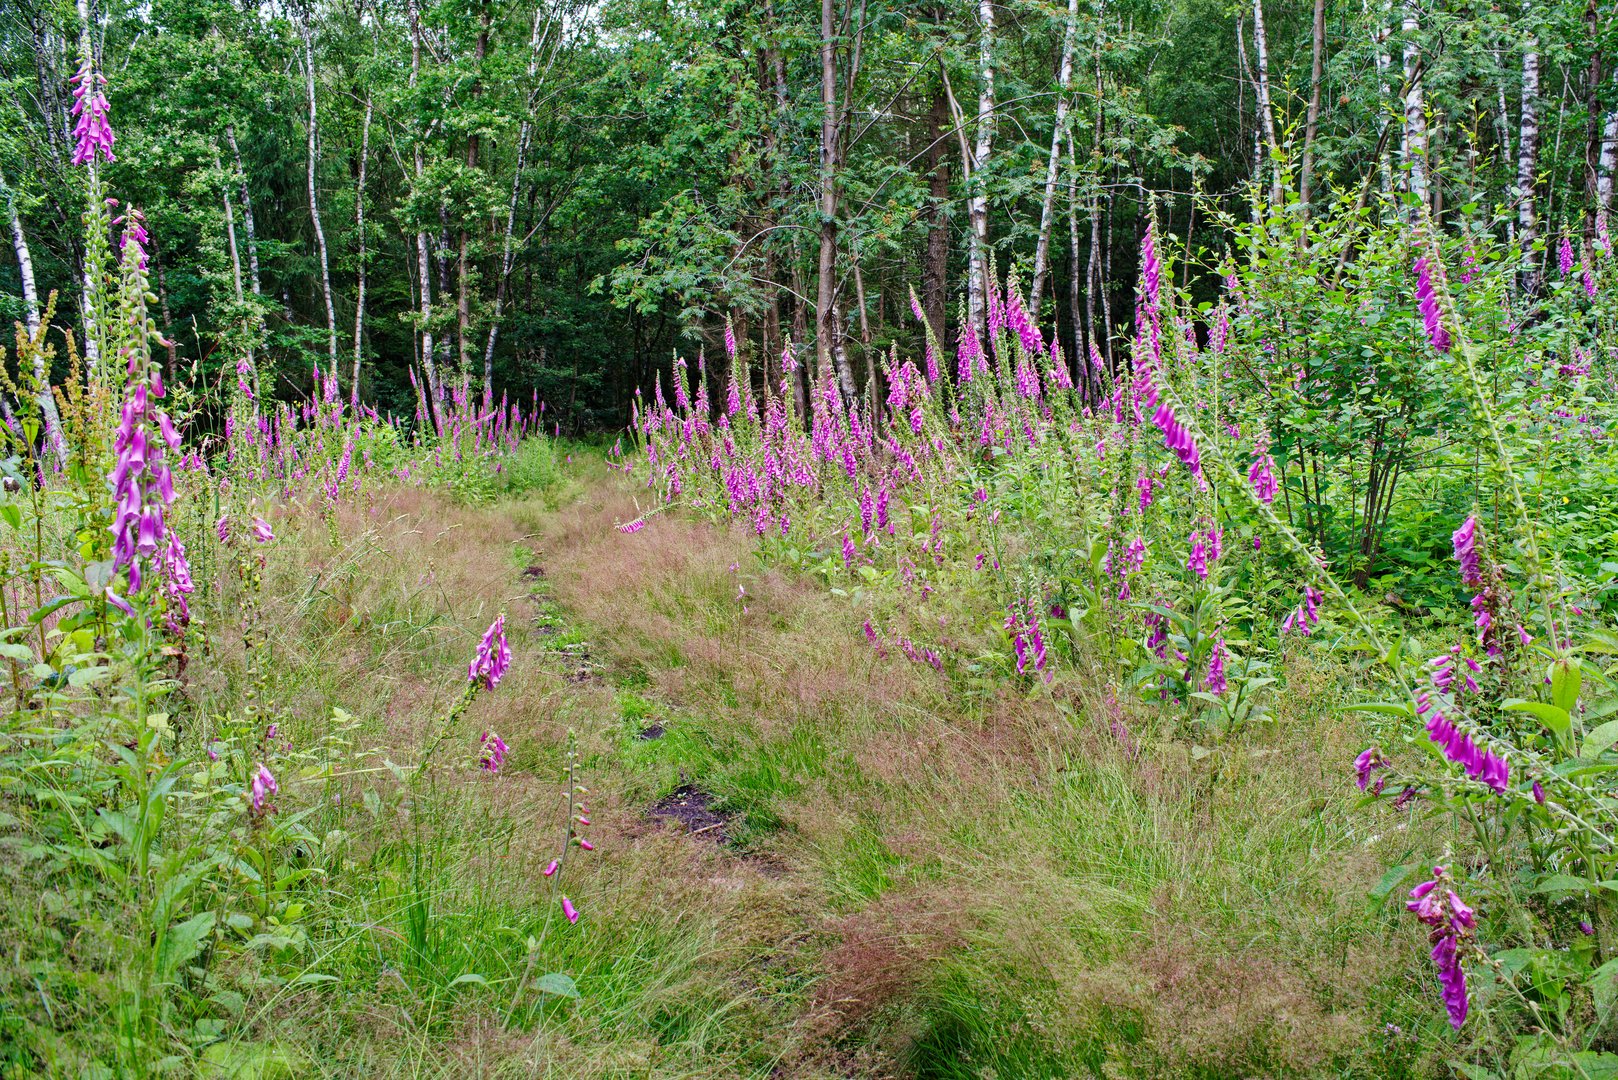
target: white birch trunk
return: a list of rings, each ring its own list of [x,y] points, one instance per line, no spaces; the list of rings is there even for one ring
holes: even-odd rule
[[[14,250],[18,264],[23,297],[25,320],[29,336],[36,339],[39,335],[41,318],[37,288],[30,251],[14,194],[6,183],[4,176],[0,174],[0,196],[4,197],[8,207]],[[66,462],[66,444],[57,407],[48,380],[43,352],[35,351],[34,378],[39,389],[38,403],[45,428],[48,442],[56,456],[59,466]]]
[[[1271,157],[1272,177],[1270,200],[1272,205],[1280,205],[1282,198],[1280,151],[1275,128],[1269,77],[1269,60],[1262,0],[1255,0],[1253,5],[1258,105],[1262,132]]]
[[[365,216],[365,201],[369,135],[375,98],[368,92],[362,123],[362,137],[356,189],[356,230],[358,250],[356,303],[351,390],[351,401],[358,404],[363,348],[363,336],[367,280]]]
[[[1615,176],[1618,172],[1618,108],[1606,115],[1598,160],[1597,191],[1597,201],[1599,212],[1604,215],[1611,211],[1614,199]]]
[[[986,304],[991,288],[988,252],[988,198],[987,183],[983,173],[991,154],[996,125],[994,42],[994,15],[991,0],[979,0],[981,85],[978,107],[976,142],[973,153],[969,215],[971,234],[968,298],[969,319],[982,339],[986,339]]]
[[[307,145],[307,183],[312,222],[319,256],[323,294],[328,321],[329,355],[330,370],[335,370],[337,359],[337,334],[327,244],[318,208],[316,182],[317,160],[317,120],[315,74],[311,28],[307,16],[302,27],[305,49],[306,87],[308,104]]]
[[[1428,202],[1427,155],[1427,135],[1422,67],[1422,53],[1419,41],[1420,22],[1415,0],[1406,0],[1402,22],[1404,38],[1403,59],[1406,88],[1404,104],[1404,122],[1402,141],[1407,190],[1424,205]]]
[[[1519,135],[1517,180],[1518,196],[1518,242],[1529,267],[1522,273],[1523,290],[1531,295],[1538,290],[1537,260],[1532,250],[1536,239],[1538,222],[1536,191],[1539,139],[1538,106],[1540,74],[1540,61],[1537,38],[1530,33],[1525,39],[1523,47],[1521,105]],[[1530,14],[1525,3],[1524,16]]]
[[[433,350],[430,254],[426,230],[418,229],[416,238],[420,309],[423,371],[426,381],[430,419],[436,431],[442,431],[440,408],[442,393]],[[422,38],[419,9],[415,0],[407,0],[407,11],[411,34],[411,67],[408,83],[409,89],[414,90],[418,81],[421,62]],[[423,181],[424,163],[420,136],[414,140],[413,153],[414,178],[418,191]]]
[[[528,81],[527,105],[520,125],[516,157],[502,247],[501,270],[497,280],[493,309],[484,356],[484,386],[492,387],[493,360],[507,290],[515,259],[514,232],[522,179],[532,135],[531,118],[538,86],[537,81],[539,60],[550,25],[542,6],[536,6],[531,33],[527,73]]]
[[[1078,1],[1069,0],[1058,80],[1058,94],[1055,121],[1047,164],[1042,211],[1029,296],[1030,313],[1037,321],[1044,282],[1048,267],[1050,239],[1054,214],[1061,146],[1067,119],[1077,23]]]

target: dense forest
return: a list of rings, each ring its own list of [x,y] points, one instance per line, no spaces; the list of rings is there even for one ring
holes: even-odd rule
[[[1614,15],[1595,1],[1421,4],[1138,2],[969,4],[612,2],[268,4],[189,0],[71,6],[18,0],[0,18],[7,120],[0,153],[14,258],[0,272],[8,321],[55,291],[62,314],[82,306],[83,212],[72,155],[70,78],[86,59],[103,78],[117,142],[102,183],[144,214],[169,365],[209,382],[246,352],[291,396],[319,365],[385,412],[413,413],[410,372],[432,387],[462,381],[527,399],[536,390],[570,429],[622,426],[634,391],[649,393],[674,351],[717,353],[728,321],[761,378],[778,379],[786,345],[836,365],[846,393],[859,393],[876,357],[921,346],[911,294],[940,342],[954,343],[967,322],[985,337],[985,284],[1014,269],[1069,359],[1096,346],[1109,361],[1130,323],[1137,248],[1149,209],[1201,256],[1184,273],[1202,283],[1233,242],[1221,216],[1248,217],[1253,200],[1291,207],[1300,218],[1337,199],[1389,208],[1388,193],[1409,194],[1449,228],[1487,231],[1521,245],[1523,287],[1535,290],[1561,236],[1586,251],[1612,198],[1618,119]]]

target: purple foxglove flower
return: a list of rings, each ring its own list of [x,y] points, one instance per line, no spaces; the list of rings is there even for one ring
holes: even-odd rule
[[[579,912],[568,897],[563,896],[562,901],[562,907],[564,915],[570,924],[576,924],[579,919]]]
[[[480,738],[480,767],[491,773],[499,773],[508,751],[507,744],[496,734],[490,731],[484,731]]]
[[[1224,670],[1226,657],[1226,649],[1223,639],[1219,639],[1210,657],[1208,670],[1203,683],[1203,689],[1217,696],[1222,695],[1227,688],[1227,681]]]
[[[468,669],[468,679],[475,683],[481,679],[486,689],[495,689],[509,666],[511,654],[504,632],[504,616],[502,612],[488,628]]]
[[[1248,475],[1249,481],[1258,497],[1267,505],[1272,503],[1279,491],[1279,487],[1273,472],[1274,462],[1270,455],[1266,454],[1255,458],[1250,467]]]
[[[252,812],[255,816],[261,816],[266,810],[266,801],[269,796],[278,792],[278,785],[275,778],[264,764],[259,763],[250,784],[250,800]]]
[[[1568,238],[1565,234],[1560,241],[1558,249],[1558,263],[1561,276],[1565,278],[1570,275],[1574,262],[1573,252]]]
[[[1579,924],[1580,931],[1587,936],[1593,936],[1595,932],[1593,925],[1587,920],[1581,920]]]
[[[1416,260],[1415,269],[1418,277],[1417,290],[1418,305],[1423,319],[1425,330],[1433,347],[1440,352],[1449,352],[1452,342],[1449,332],[1443,325],[1432,277],[1432,266],[1426,257]]]
[[[71,112],[76,121],[73,131],[75,146],[71,160],[74,165],[93,164],[98,155],[108,162],[116,161],[113,151],[115,136],[108,121],[109,104],[104,91],[108,81],[92,68],[87,59],[82,64],[77,74],[69,79],[74,100]]]
[[[1378,746],[1365,749],[1355,760],[1356,780],[1358,789],[1363,792],[1367,789],[1374,771],[1389,767]]]
[[[275,538],[272,528],[262,517],[255,517],[252,526],[252,534],[255,541],[260,544],[272,542]]]
[[[1455,557],[1460,568],[1463,584],[1474,587],[1482,583],[1482,575],[1479,554],[1477,548],[1477,534],[1478,524],[1476,515],[1470,515],[1463,524],[1452,536]]]
[[[1537,804],[1544,805],[1546,800],[1544,789],[1540,781],[1535,780],[1532,785],[1532,796]]]
[[[543,871],[544,877],[551,877],[556,874],[560,866],[560,861],[553,858]]]
[[[595,850],[595,845],[590,841],[582,837],[575,837],[578,844],[583,850],[590,851]]]

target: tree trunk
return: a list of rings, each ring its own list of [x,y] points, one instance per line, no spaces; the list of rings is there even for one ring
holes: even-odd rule
[[[1402,27],[1404,38],[1403,54],[1405,89],[1403,138],[1407,191],[1423,206],[1428,202],[1427,157],[1427,136],[1423,82],[1423,57],[1419,40],[1420,24],[1416,0],[1405,0]]]
[[[948,213],[950,178],[949,155],[944,147],[950,120],[946,99],[941,90],[933,94],[928,117],[929,196],[924,212],[926,231],[926,248],[923,270],[922,305],[930,328],[940,347],[947,350],[947,310],[949,245]]]
[[[318,209],[316,182],[317,162],[317,122],[314,62],[311,25],[306,14],[302,26],[305,49],[306,85],[308,104],[307,181],[312,223],[316,239],[321,271],[321,281],[327,316],[329,345],[329,370],[334,372],[337,364],[337,333],[327,245]]]
[[[498,333],[503,313],[506,294],[515,258],[514,233],[522,178],[532,137],[532,115],[539,86],[537,80],[539,58],[551,23],[545,17],[546,7],[540,5],[535,8],[530,39],[527,73],[527,103],[520,126],[512,184],[502,245],[501,268],[496,283],[496,292],[484,357],[485,385],[492,385],[493,361]]]
[[[434,353],[434,340],[432,330],[431,252],[426,230],[418,225],[416,240],[421,328],[421,363],[427,384],[427,397],[431,420],[437,433],[442,431],[441,401],[442,388]],[[408,85],[412,91],[416,88],[419,78],[423,36],[417,0],[407,0],[407,13],[411,31],[411,67]],[[418,193],[423,185],[424,164],[421,134],[417,133],[413,148],[414,181]]]
[[[358,404],[363,350],[363,336],[367,280],[365,214],[365,202],[369,131],[373,113],[374,97],[368,91],[362,123],[362,134],[356,190],[357,274],[353,369],[351,384],[351,402]]]
[[[469,237],[463,208],[458,239],[457,286],[457,333],[458,365],[464,379],[470,368],[469,354],[471,333],[470,318],[470,272]],[[473,82],[470,94],[474,102],[480,97],[482,64],[487,54],[490,20],[487,2],[479,4],[479,31],[475,41]],[[474,129],[467,137],[466,165],[470,174],[478,169],[481,140]],[[492,409],[492,367],[486,367],[482,396],[484,413]]]
[[[816,351],[818,372],[825,372],[841,352],[834,347],[837,325],[833,310],[837,240],[837,145],[838,123],[837,96],[836,22],[833,0],[821,0],[821,40],[820,45],[822,118],[820,148],[819,208],[820,216],[816,321]],[[845,404],[853,399],[852,377],[844,380]]]
[[[255,219],[245,170],[233,126],[226,124],[226,135],[233,154],[236,176],[239,187],[243,213],[243,221],[248,259],[249,281],[252,295],[258,300],[262,295],[260,264],[256,238]]]
[[[1602,216],[1611,212],[1614,199],[1615,176],[1618,176],[1618,107],[1607,112],[1598,160],[1598,170],[1596,190],[1596,203]]]
[[[980,24],[979,57],[981,80],[977,119],[977,131],[970,178],[969,216],[971,231],[970,259],[971,263],[968,297],[969,318],[982,340],[987,341],[986,306],[991,290],[988,243],[988,202],[987,181],[983,173],[989,160],[997,124],[995,82],[994,39],[994,14],[991,0],[979,0],[979,18]]]
[[[1518,205],[1518,240],[1526,265],[1521,277],[1522,291],[1531,296],[1538,292],[1538,260],[1533,250],[1538,228],[1536,193],[1539,140],[1538,107],[1540,69],[1537,37],[1530,32],[1524,37],[1522,67],[1522,88],[1517,171]],[[1523,12],[1525,22],[1531,15],[1531,6],[1525,2]]]
[[[4,176],[0,174],[0,196],[4,197],[8,208],[14,251],[18,263],[27,330],[30,338],[38,338],[40,329],[40,307],[30,251],[14,194],[6,183]],[[66,463],[67,448],[56,403],[50,387],[43,351],[35,351],[35,379],[39,392],[37,402],[45,428],[47,440],[60,466]]]
[[[1044,194],[1029,297],[1029,313],[1037,322],[1049,260],[1050,236],[1055,208],[1055,199],[1062,140],[1066,124],[1073,64],[1073,55],[1077,26],[1078,0],[1069,0],[1058,79],[1058,93],[1054,126],[1047,163]]]
[[[1280,206],[1282,198],[1280,150],[1275,129],[1269,78],[1269,59],[1262,0],[1254,0],[1253,6],[1256,65],[1256,88],[1261,129],[1271,157],[1272,177],[1270,200],[1272,205]]]
[[[1300,172],[1300,203],[1303,214],[1307,217],[1311,211],[1312,188],[1315,144],[1318,132],[1323,77],[1325,42],[1325,0],[1315,0],[1313,14],[1311,84]]]

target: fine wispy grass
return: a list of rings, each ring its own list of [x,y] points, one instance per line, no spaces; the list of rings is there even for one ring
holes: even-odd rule
[[[309,840],[295,855],[317,883],[258,949],[236,953],[202,1017],[173,1015],[169,1024],[213,1024],[211,1045],[146,1071],[220,1076],[889,1077],[1420,1076],[1437,1068],[1446,1037],[1414,927],[1367,897],[1383,867],[1402,857],[1415,822],[1355,812],[1346,764],[1360,746],[1355,723],[1339,713],[1338,671],[1297,656],[1276,718],[1205,755],[1105,696],[971,688],[867,647],[850,599],[759,565],[748,537],[665,514],[630,536],[612,527],[637,515],[634,487],[582,452],[542,486],[475,508],[420,490],[385,491],[338,511],[336,528],[296,506],[285,509],[265,573],[260,687],[222,613],[188,686],[201,714],[228,712],[251,691],[288,717],[281,737],[308,748],[339,739],[358,749],[337,785],[288,783],[280,813],[304,813]],[[6,1019],[0,1030],[56,1076],[90,1075],[113,1020],[104,1015],[129,945],[103,904],[34,882],[15,862],[5,875]],[[515,661],[504,681],[443,732],[479,632],[504,610]],[[567,748],[576,747],[596,851],[570,855],[560,887],[540,872],[561,844]],[[695,789],[724,825],[693,833],[648,811],[673,792]],[[479,733],[492,728],[512,747],[498,776],[475,768]],[[579,996],[536,990],[524,973],[565,975]],[[577,926],[561,919],[558,888],[583,912]],[[430,769],[413,772],[441,734]]]

